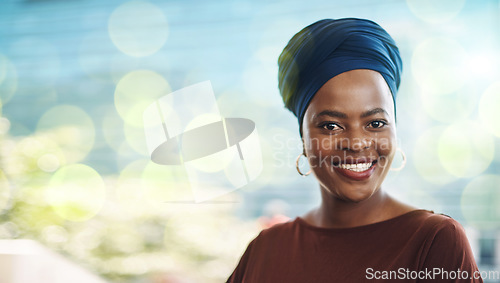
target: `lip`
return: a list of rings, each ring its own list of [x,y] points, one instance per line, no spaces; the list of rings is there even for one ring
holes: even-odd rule
[[[337,166],[333,166],[334,170],[341,175],[342,175],[350,179],[357,181],[361,181],[369,178],[374,172],[376,168],[378,162],[374,162],[370,168],[366,170],[361,172],[357,172],[346,169],[343,169]],[[357,164],[355,163],[344,163],[347,164]],[[366,160],[363,161],[366,162]],[[356,162],[359,163],[361,162]]]

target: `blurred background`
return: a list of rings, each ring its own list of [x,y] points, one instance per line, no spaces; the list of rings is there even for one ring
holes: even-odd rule
[[[296,117],[284,108],[277,87],[277,58],[289,39],[306,25],[323,18],[359,17],[374,20],[387,30],[398,43],[404,63],[403,77],[397,101],[399,143],[408,160],[404,170],[390,173],[384,184],[385,189],[401,200],[416,206],[452,216],[465,226],[481,271],[499,270],[500,259],[500,0],[377,1],[363,0],[341,1],[261,1],[239,0],[199,1],[1,0],[0,5],[0,239],[0,261],[4,267],[1,282],[38,282],[18,276],[30,267],[54,282],[66,272],[75,279],[75,274],[86,274],[87,282],[223,282],[231,274],[248,243],[265,227],[301,215],[319,203],[319,187],[312,176],[303,179],[296,173],[295,160],[301,149]],[[222,117],[245,117],[255,122],[262,150],[263,170],[257,179],[240,189],[209,202],[195,203],[183,166],[161,166],[150,162],[142,126],[142,110],[154,100],[171,92],[207,80],[211,81]],[[34,254],[56,259],[46,260],[46,267],[13,259]],[[54,263],[64,259],[75,268],[58,268]],[[398,154],[394,166],[402,163]]]

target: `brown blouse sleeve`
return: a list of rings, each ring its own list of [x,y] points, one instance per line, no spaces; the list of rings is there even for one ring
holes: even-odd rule
[[[238,264],[233,272],[227,280],[226,283],[239,283],[243,282],[250,256],[252,252],[252,248],[256,240],[256,238],[255,238],[248,245],[246,250],[242,256]]]
[[[483,281],[479,275],[478,268],[463,227],[456,221],[451,218],[446,217],[438,226],[431,238],[430,246],[423,263],[422,270],[432,274],[432,278],[426,278],[417,282],[465,282],[482,283]]]

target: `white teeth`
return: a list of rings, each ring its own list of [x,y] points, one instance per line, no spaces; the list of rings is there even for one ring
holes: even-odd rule
[[[340,168],[349,170],[357,172],[362,172],[368,170],[372,165],[372,163],[360,163],[356,164],[340,164],[339,166]]]

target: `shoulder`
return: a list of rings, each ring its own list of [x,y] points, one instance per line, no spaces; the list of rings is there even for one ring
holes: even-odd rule
[[[443,214],[439,214],[428,211],[427,213],[423,213],[417,216],[416,220],[421,223],[422,228],[428,231],[429,235],[428,236],[432,238],[439,236],[457,237],[461,237],[465,236],[465,231],[461,224],[450,216]]]
[[[436,214],[428,220],[432,228],[428,236],[429,239],[432,240],[432,244],[434,248],[449,249],[458,249],[460,250],[469,245],[465,230],[461,224],[457,221],[449,216],[442,214]]]
[[[282,241],[289,238],[294,234],[294,230],[297,229],[297,219],[286,222],[277,224],[276,224],[269,228],[262,230],[259,234],[254,240],[255,244],[260,244],[278,241]]]
[[[405,235],[411,239],[415,243],[420,243],[420,244],[424,250],[435,249],[448,249],[452,248],[457,249],[469,245],[465,231],[461,224],[451,217],[447,215],[435,213],[431,211],[423,210],[418,210],[410,213],[394,222],[394,229],[398,235]]]
[[[270,266],[268,260],[275,254],[279,253],[280,247],[286,245],[292,237],[294,227],[296,221],[277,224],[269,228],[263,230],[249,243],[236,268],[233,273],[229,278],[227,282],[243,282],[246,275],[247,276],[256,276],[266,270],[266,266]],[[253,271],[251,274],[246,271]]]
[[[409,225],[413,226],[417,229],[421,230],[421,232],[426,232],[430,234],[435,234],[439,232],[446,231],[463,231],[463,228],[459,222],[449,216],[444,214],[434,213],[433,211],[423,210],[416,210],[409,213],[407,213],[406,217],[401,217],[399,222],[405,223],[405,225]]]
[[[470,273],[478,270],[476,262],[464,229],[461,224],[449,216],[440,214],[436,214],[428,219],[428,221],[431,228],[427,236],[423,246],[423,259],[422,266],[429,269],[436,268],[440,268],[447,271],[461,269]]]
[[[419,250],[417,260],[422,271],[425,268],[442,268],[447,271],[459,268],[462,270],[473,271],[478,269],[464,229],[460,223],[448,215],[440,214],[429,211],[420,210],[412,213],[405,220],[405,222],[401,221],[400,225],[404,228],[410,228],[410,234],[408,234],[413,244],[418,246]]]
[[[245,253],[246,253],[248,257],[253,257],[257,255],[262,251],[267,251],[271,247],[276,247],[280,244],[287,242],[292,238],[294,227],[297,221],[290,221],[288,222],[276,224],[259,232],[259,233],[248,245]]]

